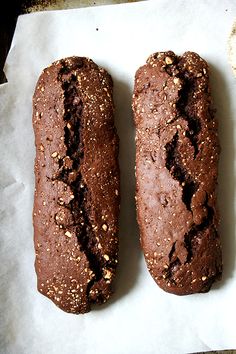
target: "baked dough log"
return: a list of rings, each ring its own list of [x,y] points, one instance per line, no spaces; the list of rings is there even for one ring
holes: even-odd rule
[[[87,313],[93,303],[104,303],[111,296],[111,286],[117,264],[118,243],[119,183],[118,152],[118,140],[113,117],[112,80],[109,74],[89,59],[80,57],[71,57],[55,62],[44,70],[38,81],[33,98],[33,124],[35,135],[36,154],[35,165],[35,192],[33,218],[36,257],[35,264],[39,291],[50,299],[64,311],[74,313]]]
[[[179,57],[170,51],[166,52],[155,53],[148,58],[147,63],[136,72],[133,99],[133,109],[136,128],[136,194],[137,216],[140,229],[141,241],[148,269],[159,286],[167,292],[182,295],[208,291],[215,280],[220,279],[222,271],[222,265],[221,246],[218,231],[219,218],[216,208],[216,193],[218,160],[220,150],[217,132],[217,125],[211,105],[211,96],[209,86],[208,64],[198,54],[188,51]]]

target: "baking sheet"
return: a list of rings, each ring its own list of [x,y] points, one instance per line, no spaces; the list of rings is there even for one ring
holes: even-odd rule
[[[183,353],[218,349],[236,348],[235,324],[236,312],[235,302],[236,286],[236,274],[235,201],[236,81],[227,57],[227,40],[236,12],[236,4],[229,0],[206,1],[202,0],[173,1],[157,0],[130,4],[71,10],[36,13],[19,17],[11,49],[5,67],[8,83],[0,86],[0,182],[0,233],[0,353],[63,353],[103,354],[144,353]],[[34,270],[33,232],[31,219],[34,187],[33,165],[35,153],[33,132],[31,122],[31,100],[37,79],[43,68],[56,60],[70,55],[87,56],[108,70],[114,79],[114,96],[116,108],[116,124],[120,140],[121,194],[122,199],[120,223],[120,262],[115,287],[115,293],[110,301],[87,314],[78,316],[64,313],[51,302],[36,291],[36,276]],[[186,50],[196,51],[209,62],[211,69],[211,81],[213,96],[219,122],[222,151],[220,163],[219,190],[219,204],[222,218],[221,229],[224,257],[224,279],[215,285],[209,293],[180,297],[165,293],[157,286],[147,271],[139,245],[134,203],[134,129],[131,112],[131,98],[135,71],[152,52],[170,49],[181,55]]]

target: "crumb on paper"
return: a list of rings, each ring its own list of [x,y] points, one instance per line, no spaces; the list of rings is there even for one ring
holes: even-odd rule
[[[228,45],[228,53],[229,61],[232,67],[234,74],[236,78],[236,19],[235,19],[233,24],[231,32],[229,36]]]

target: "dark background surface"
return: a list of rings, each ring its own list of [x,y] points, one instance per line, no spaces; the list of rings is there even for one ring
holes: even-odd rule
[[[7,81],[3,72],[3,68],[7,54],[10,48],[11,43],[18,15],[22,14],[27,13],[29,8],[36,5],[40,4],[45,7],[54,1],[38,0],[15,0],[11,1],[9,0],[5,2],[0,12],[0,83]]]
[[[15,26],[17,17],[21,10],[21,5],[22,1],[16,1],[12,2],[7,2],[4,7],[6,8],[3,11],[3,7],[0,13],[0,83],[4,82],[5,81],[5,77],[2,69],[11,43],[11,41]]]

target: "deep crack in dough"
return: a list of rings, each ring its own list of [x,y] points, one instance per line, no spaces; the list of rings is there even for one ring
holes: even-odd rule
[[[118,243],[119,183],[118,152],[118,140],[113,117],[112,80],[109,74],[88,58],[71,57],[57,61],[43,71],[37,83],[33,99],[33,124],[35,135],[36,154],[35,165],[35,192],[33,222],[36,257],[35,262],[38,284],[38,290],[65,311],[73,313],[87,313],[93,303],[104,303],[110,296],[112,291],[111,286],[117,265]]]
[[[217,125],[211,105],[211,98],[209,86],[208,64],[197,53],[187,52],[180,57],[171,52],[165,52],[155,53],[148,58],[147,63],[136,72],[133,99],[133,109],[136,128],[136,194],[137,216],[140,229],[141,241],[148,269],[159,286],[166,291],[176,294],[181,295],[208,291],[214,281],[221,277],[222,267],[221,245],[218,233],[219,216],[216,207],[217,168],[220,149],[217,132]]]

